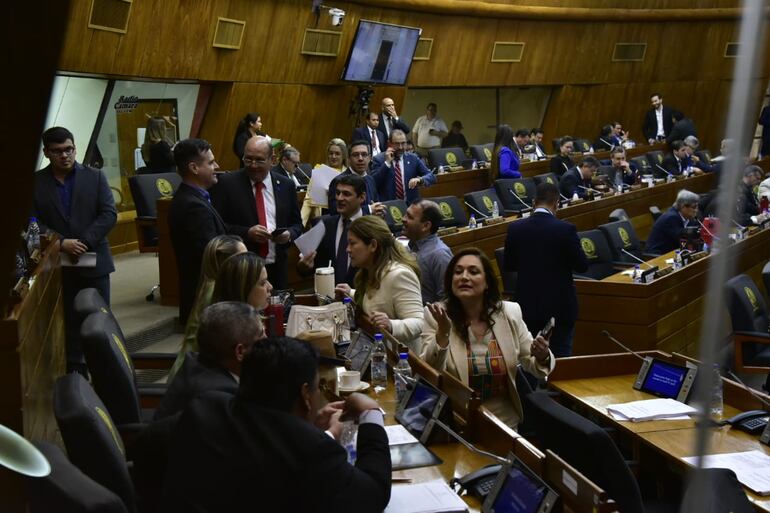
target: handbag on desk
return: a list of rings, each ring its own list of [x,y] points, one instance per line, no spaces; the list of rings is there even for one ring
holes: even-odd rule
[[[304,331],[323,330],[329,332],[332,336],[333,341],[346,340],[350,340],[350,328],[347,315],[347,308],[345,304],[341,302],[335,302],[322,306],[308,306],[295,304],[290,311],[287,323],[286,332],[287,336],[294,337],[299,333]]]

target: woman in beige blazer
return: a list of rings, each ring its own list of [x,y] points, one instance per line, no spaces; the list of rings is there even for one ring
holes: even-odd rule
[[[438,370],[449,373],[476,391],[480,396],[484,405],[514,430],[523,417],[522,408],[515,384],[517,364],[536,376],[543,377],[553,370],[555,359],[548,347],[548,341],[539,335],[534,341],[523,320],[519,304],[502,300],[491,263],[484,253],[475,248],[468,248],[457,253],[448,264],[444,282],[447,298],[444,302],[430,304],[425,307],[421,357]]]
[[[383,332],[386,332],[418,354],[423,320],[423,310],[419,277],[419,268],[414,258],[393,236],[384,220],[378,216],[369,215],[355,219],[350,225],[348,232],[348,253],[350,257],[350,265],[359,269],[355,278],[355,289],[344,283],[336,286],[336,296],[341,297],[346,295],[353,297],[357,306],[367,314],[373,325]]]

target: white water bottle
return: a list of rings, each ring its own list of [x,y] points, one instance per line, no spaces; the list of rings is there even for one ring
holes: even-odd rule
[[[497,201],[494,201],[493,203],[492,216],[494,218],[498,218],[500,214],[499,211],[499,207]]]
[[[468,226],[469,229],[476,229],[477,227],[477,222],[473,213],[472,215],[471,213]]]
[[[719,365],[715,363],[713,366],[713,376],[712,391],[710,405],[710,414],[715,417],[721,417],[723,413],[723,384],[720,372]]]
[[[408,362],[408,353],[399,353],[399,361],[394,370],[394,380],[395,384],[397,401],[400,403],[405,394],[406,394],[408,381],[411,381],[412,375],[412,370],[410,365]]]

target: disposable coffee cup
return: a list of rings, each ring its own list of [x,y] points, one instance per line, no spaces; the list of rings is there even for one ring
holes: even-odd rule
[[[327,267],[323,268],[317,268],[315,271],[315,276],[314,285],[316,294],[334,298],[335,294],[334,292],[335,286],[335,272],[333,267]]]

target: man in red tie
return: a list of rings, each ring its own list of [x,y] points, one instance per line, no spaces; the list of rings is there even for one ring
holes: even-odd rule
[[[301,220],[294,181],[270,169],[272,164],[272,147],[266,138],[258,136],[247,140],[243,157],[244,168],[236,172],[224,174],[218,184],[211,191],[212,202],[226,223],[231,226],[232,232],[242,237],[248,249],[260,255],[266,261],[269,280],[278,290],[288,288],[288,276],[286,252],[290,242],[302,233]]]
[[[392,130],[389,147],[374,159],[374,168],[371,174],[377,185],[380,201],[387,201],[399,199],[404,200],[407,206],[419,198],[418,187],[431,185],[436,182],[436,177],[416,154],[406,151],[407,142],[405,133],[400,130]]]
[[[369,142],[371,149],[371,157],[375,157],[387,148],[387,139],[383,132],[379,130],[380,118],[378,113],[370,111],[367,115],[365,125],[354,130],[350,140],[353,141],[359,141],[364,140]]]

